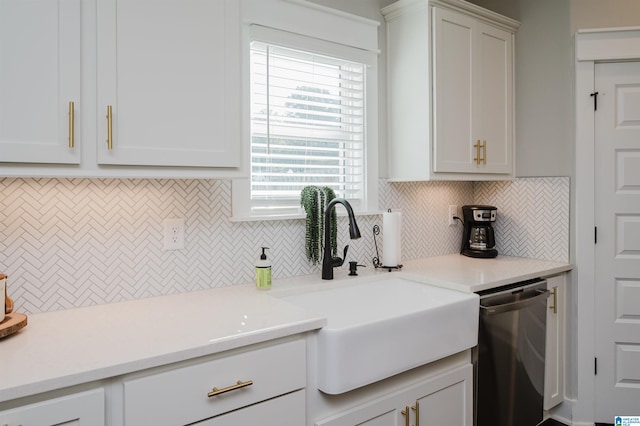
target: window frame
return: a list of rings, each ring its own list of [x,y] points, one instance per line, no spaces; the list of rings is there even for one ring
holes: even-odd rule
[[[251,175],[251,150],[250,55],[250,46],[253,41],[257,41],[289,48],[365,64],[365,107],[364,176],[363,187],[364,197],[360,206],[354,206],[355,214],[368,214],[377,213],[378,207],[378,53],[363,49],[290,32],[254,24],[246,26],[243,39],[243,120],[242,138],[243,148],[243,161],[248,174]],[[232,221],[291,219],[306,217],[302,209],[294,214],[257,214],[252,211],[251,198],[251,176],[241,179],[234,179],[232,183]]]

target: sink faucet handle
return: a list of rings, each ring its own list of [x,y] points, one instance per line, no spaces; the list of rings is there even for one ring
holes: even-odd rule
[[[349,246],[350,245],[346,245],[343,252],[343,256],[342,258],[338,257],[332,257],[331,260],[332,267],[339,267],[343,265],[346,258]]]
[[[338,266],[342,266],[342,265],[344,262],[346,260],[349,247],[349,245],[346,245],[344,248],[343,252],[343,256],[341,264]]]

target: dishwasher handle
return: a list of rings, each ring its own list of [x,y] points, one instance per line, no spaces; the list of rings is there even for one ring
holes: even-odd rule
[[[549,297],[550,291],[548,290],[537,289],[530,293],[538,293],[530,297],[511,302],[491,306],[487,306],[480,304],[480,311],[481,315],[493,315],[502,313],[521,309],[535,303],[541,299],[545,299]],[[520,293],[520,295],[527,294],[525,293]]]

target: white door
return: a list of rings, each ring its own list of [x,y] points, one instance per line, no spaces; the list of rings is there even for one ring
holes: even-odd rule
[[[477,40],[478,45],[476,61],[477,83],[473,94],[474,110],[474,143],[481,142],[481,162],[478,166],[479,171],[487,173],[499,173],[508,174],[512,172],[513,122],[513,98],[512,35],[508,32],[489,25],[478,23]]]
[[[595,65],[595,87],[598,92],[595,122],[595,221],[597,228],[595,279],[595,339],[597,363],[595,409],[597,422],[612,423],[617,415],[640,415],[640,296],[640,63],[613,63]]]
[[[81,118],[80,112],[80,39],[80,0],[0,0],[0,162],[23,163],[60,163],[79,164],[80,157],[79,122]],[[70,117],[71,109],[74,114]]]
[[[98,119],[98,164],[166,166],[238,167],[240,158],[239,97],[239,2],[232,0],[97,0]],[[111,106],[111,119],[106,118]]]

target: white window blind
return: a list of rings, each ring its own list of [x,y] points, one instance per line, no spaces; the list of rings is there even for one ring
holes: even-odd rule
[[[347,198],[356,209],[364,204],[365,192],[365,64],[257,41],[252,41],[250,49],[251,132],[251,177],[250,188],[252,213],[257,215],[288,214],[299,211],[300,191],[305,185],[330,186],[338,197]]]

